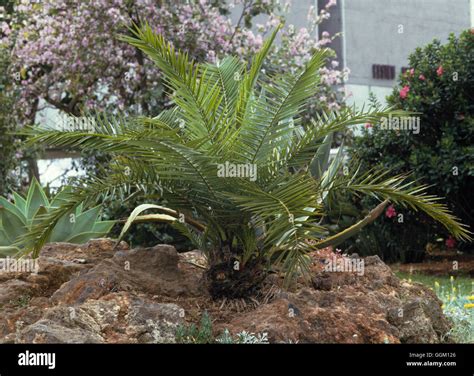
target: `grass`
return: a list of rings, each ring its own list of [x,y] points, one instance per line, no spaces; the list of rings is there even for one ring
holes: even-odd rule
[[[439,298],[443,303],[442,307],[445,314],[454,324],[453,328],[450,333],[455,341],[461,343],[474,343],[474,280],[468,277],[460,276],[455,277],[451,276],[442,277],[419,274],[413,274],[396,272],[397,276],[402,279],[415,282],[419,282],[434,290]]]

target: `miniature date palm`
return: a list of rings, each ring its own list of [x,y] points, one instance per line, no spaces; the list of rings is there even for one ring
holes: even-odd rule
[[[438,198],[427,194],[425,186],[416,186],[404,176],[389,177],[383,170],[360,174],[356,166],[350,166],[348,174],[342,173],[343,161],[341,152],[329,165],[328,158],[332,134],[362,123],[377,123],[382,117],[397,116],[404,114],[388,108],[357,111],[349,109],[325,113],[308,125],[302,126],[303,107],[314,93],[320,81],[319,71],[329,55],[326,50],[317,51],[300,72],[271,76],[262,72],[262,64],[275,38],[276,30],[248,65],[233,57],[227,57],[215,65],[195,63],[186,53],[176,50],[159,35],[154,34],[148,25],[132,28],[131,34],[121,38],[145,53],[161,70],[174,106],[155,117],[136,118],[97,116],[90,130],[60,131],[35,126],[26,131],[32,143],[86,150],[99,150],[112,156],[107,174],[89,177],[71,193],[67,201],[59,208],[47,214],[22,241],[32,244],[28,249],[37,255],[57,222],[63,214],[81,203],[90,204],[108,195],[134,191],[142,194],[144,204],[135,209],[126,223],[122,234],[135,222],[162,221],[173,223],[206,253],[210,264],[207,275],[212,296],[241,297],[257,289],[271,266],[285,271],[289,281],[308,270],[310,252],[329,245],[338,244],[375,219],[383,210],[388,201],[423,211],[441,223],[458,239],[470,239],[470,232],[452,216]],[[376,196],[382,203],[363,220],[331,238],[320,220],[324,217],[324,201],[337,190]],[[161,205],[154,205],[150,193],[160,191]],[[154,210],[156,214],[142,214],[146,210]]]

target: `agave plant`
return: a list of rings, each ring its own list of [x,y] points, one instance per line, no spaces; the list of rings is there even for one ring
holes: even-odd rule
[[[124,227],[122,234],[136,221],[167,221],[178,227],[207,254],[210,266],[206,274],[212,295],[236,297],[249,294],[259,286],[269,268],[284,270],[288,281],[308,270],[310,253],[320,248],[343,241],[378,216],[388,201],[423,211],[440,222],[459,239],[470,239],[470,233],[437,198],[426,193],[426,187],[413,185],[405,176],[389,177],[385,171],[374,171],[360,175],[356,165],[347,166],[343,172],[343,159],[340,153],[330,165],[327,160],[333,133],[361,123],[376,123],[383,117],[404,115],[390,108],[361,110],[347,109],[325,113],[308,125],[301,124],[303,107],[314,93],[320,81],[319,72],[329,54],[326,50],[317,51],[300,72],[271,77],[262,71],[262,65],[276,35],[275,31],[248,65],[233,57],[227,57],[215,65],[195,63],[185,52],[177,51],[159,35],[154,34],[148,25],[132,28],[131,34],[121,38],[145,53],[160,69],[166,82],[174,106],[155,117],[136,118],[96,116],[89,130],[59,131],[42,127],[31,128],[26,132],[34,143],[111,153],[112,158],[107,174],[89,177],[69,195],[67,201],[36,224],[24,240],[35,245],[28,249],[37,255],[60,218],[79,204],[95,202],[105,195],[114,195],[122,200],[131,191],[142,194],[145,203],[134,210]],[[336,191],[371,195],[380,199],[381,204],[363,220],[338,234],[329,237],[324,224],[324,202]],[[142,214],[146,210],[154,210],[158,214]],[[160,205],[153,194],[159,191]]]
[[[55,196],[50,202],[39,183],[34,179],[30,185],[26,198],[15,192],[13,194],[14,201],[10,202],[5,197],[0,197],[0,255],[11,255],[19,253],[21,249],[16,245],[21,238],[30,231],[32,227],[41,220],[41,216],[60,207],[66,197],[71,191],[71,187],[66,187]],[[78,205],[75,209],[65,213],[57,222],[46,241],[56,242],[83,243],[92,238],[102,237],[110,231],[115,221],[98,221],[100,205],[86,211],[82,211],[82,205]]]

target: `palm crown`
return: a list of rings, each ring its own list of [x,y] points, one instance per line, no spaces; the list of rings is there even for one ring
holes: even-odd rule
[[[331,135],[352,125],[369,122],[376,123],[382,117],[395,116],[404,114],[388,108],[357,111],[349,109],[325,113],[308,125],[301,125],[301,112],[320,81],[319,71],[329,54],[326,50],[317,51],[299,73],[270,76],[262,72],[262,65],[276,35],[276,30],[248,65],[233,57],[227,57],[216,65],[195,63],[186,53],[176,50],[159,35],[154,34],[148,24],[132,29],[131,35],[121,37],[147,54],[161,70],[174,106],[152,118],[135,118],[96,116],[89,130],[59,131],[42,127],[32,127],[25,132],[32,137],[30,142],[86,150],[99,150],[113,155],[107,174],[90,177],[77,187],[63,206],[45,215],[42,221],[23,240],[25,252],[33,251],[36,256],[58,219],[81,202],[91,203],[106,195],[133,191],[143,194],[144,201],[160,195],[160,205],[145,204],[135,209],[125,226],[125,232],[134,221],[158,220],[172,222],[207,252],[211,265],[238,261],[243,269],[256,260],[264,260],[282,266],[290,277],[308,267],[308,253],[313,250],[342,241],[375,218],[389,200],[427,213],[460,239],[470,239],[470,232],[452,216],[438,198],[425,193],[425,187],[416,186],[403,176],[388,177],[386,172],[374,171],[362,175],[358,173],[356,165],[350,165],[349,174],[340,173],[344,160],[340,154],[328,165]],[[342,233],[329,238],[326,228],[322,225],[324,202],[337,190],[377,196],[383,203],[366,218]],[[148,209],[155,209],[160,214],[141,214]]]

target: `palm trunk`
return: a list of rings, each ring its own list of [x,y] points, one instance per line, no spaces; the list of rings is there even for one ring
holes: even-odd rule
[[[264,266],[263,260],[259,259],[252,259],[242,266],[236,257],[232,257],[227,260],[219,263],[211,264],[205,276],[209,292],[214,299],[223,298],[235,299],[248,297],[256,294],[262,285],[267,275]]]

